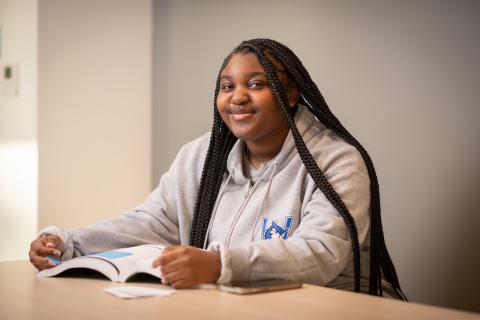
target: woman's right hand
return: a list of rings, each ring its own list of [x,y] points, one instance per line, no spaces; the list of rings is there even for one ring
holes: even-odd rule
[[[47,258],[47,255],[57,259],[61,259],[62,251],[64,250],[64,246],[63,242],[59,236],[55,235],[44,235],[39,238],[31,242],[31,245],[29,253],[30,262],[39,270],[47,269],[56,265],[55,263]]]

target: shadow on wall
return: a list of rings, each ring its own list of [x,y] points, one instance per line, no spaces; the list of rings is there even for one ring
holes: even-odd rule
[[[455,216],[455,224],[451,225],[453,235],[464,235],[457,238],[455,243],[444,243],[440,240],[438,245],[445,248],[445,257],[444,261],[448,261],[447,272],[442,280],[442,292],[439,297],[441,306],[442,305],[480,312],[480,294],[477,292],[480,285],[480,232],[479,228],[480,224],[480,215],[478,211],[480,207],[480,202],[478,196],[478,182],[480,178],[477,172],[476,178],[471,180],[462,190],[455,192],[460,194],[453,196],[451,201],[458,206],[450,213]]]
[[[433,188],[434,183],[444,185],[430,194],[426,189],[423,196],[429,199],[424,206],[420,206],[417,200],[413,205],[416,216],[414,220],[409,220],[410,228],[402,227],[404,235],[403,240],[399,242],[398,237],[393,241],[396,246],[402,246],[401,254],[392,257],[401,271],[399,276],[403,287],[410,301],[431,304],[444,307],[480,312],[480,296],[477,291],[480,284],[480,251],[478,247],[480,243],[480,233],[477,228],[480,224],[478,186],[480,175],[472,169],[470,177],[453,170],[449,173],[444,173],[441,179],[428,184],[427,188]],[[468,171],[468,167],[473,169],[476,165],[472,163],[462,168],[462,172]],[[460,176],[463,184],[459,184]]]

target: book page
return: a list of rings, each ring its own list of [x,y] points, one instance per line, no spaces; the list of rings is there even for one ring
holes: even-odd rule
[[[118,269],[119,275],[117,281],[123,282],[131,276],[136,273],[142,272],[150,274],[160,278],[160,272],[158,268],[152,268],[151,265],[154,259],[160,255],[164,247],[157,245],[143,245],[134,247],[121,249],[89,255],[92,257],[96,257],[110,262]]]
[[[66,270],[77,268],[85,268],[95,270],[103,274],[113,281],[124,282],[130,276],[138,272],[142,272],[150,274],[160,278],[160,273],[159,269],[152,268],[150,263],[160,255],[164,247],[159,245],[142,245],[140,246],[125,248],[78,257],[64,261],[56,266],[39,272],[36,276],[43,277],[48,277],[57,275]],[[148,265],[149,260],[150,264]]]
[[[94,270],[104,275],[108,278],[113,281],[117,281],[119,276],[119,271],[117,267],[113,264],[106,260],[97,257],[89,256],[81,256],[69,260],[63,261],[59,264],[51,268],[45,269],[37,273],[37,277],[49,277],[58,275],[67,270],[76,269],[87,269]]]

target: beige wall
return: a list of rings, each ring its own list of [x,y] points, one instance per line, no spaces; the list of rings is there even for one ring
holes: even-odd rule
[[[379,177],[383,202],[383,217],[386,239],[406,293],[413,301],[480,311],[477,289],[480,285],[480,234],[477,230],[480,223],[480,204],[478,159],[480,154],[479,100],[480,58],[480,1],[386,1],[374,0],[354,1],[186,1],[157,1],[155,8],[156,23],[155,28],[155,181],[165,171],[181,145],[208,130],[211,126],[213,93],[216,76],[222,60],[234,46],[244,39],[255,37],[270,37],[285,43],[297,53],[324,94],[332,109],[369,151],[374,160]]]
[[[2,29],[2,48],[0,63],[16,63],[19,71],[18,84],[19,91],[17,97],[4,97],[0,87],[0,260],[13,259],[24,259],[27,255],[26,249],[36,232],[37,224],[37,104],[37,0],[0,0],[0,29]]]
[[[151,140],[152,6],[151,0],[133,1],[126,0],[78,1],[49,0],[39,2],[39,227],[54,224],[66,228],[83,226],[103,218],[118,216],[121,212],[129,210],[145,199],[151,189],[152,172],[151,167]]]

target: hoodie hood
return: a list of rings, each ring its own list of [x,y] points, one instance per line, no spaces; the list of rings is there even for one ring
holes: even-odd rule
[[[261,165],[257,172],[259,181],[267,182],[282,170],[297,153],[293,136],[290,129],[289,132],[279,153],[271,160]],[[244,185],[250,182],[249,177],[245,176],[242,166],[243,153],[245,146],[245,141],[237,140],[230,153],[227,160],[227,174],[231,176],[232,180],[239,185]],[[297,127],[306,144],[313,137],[308,132],[314,123],[322,127],[321,129],[325,129],[325,126],[317,121],[314,122],[314,115],[303,105],[299,104],[294,119]],[[276,167],[275,172],[272,173],[274,167]]]

